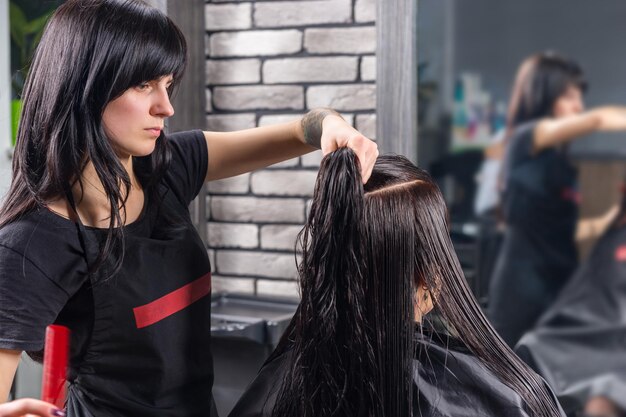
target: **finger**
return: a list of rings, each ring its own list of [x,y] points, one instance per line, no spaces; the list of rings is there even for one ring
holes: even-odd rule
[[[376,143],[361,135],[358,135],[353,137],[349,140],[347,145],[354,151],[359,161],[361,175],[363,183],[366,183],[370,176],[379,153],[378,148]]]
[[[379,154],[379,152],[377,148],[372,152],[370,152],[370,162],[363,168],[362,169],[361,176],[362,174],[362,180],[363,184],[367,183],[371,175],[376,161]]]
[[[334,151],[338,148],[338,145],[337,140],[328,135],[323,134],[321,140],[321,148],[323,156],[324,156]]]
[[[39,400],[31,399],[20,399],[0,405],[0,417],[21,417],[26,414],[49,417],[56,416],[60,417],[65,416],[65,413],[53,405]]]

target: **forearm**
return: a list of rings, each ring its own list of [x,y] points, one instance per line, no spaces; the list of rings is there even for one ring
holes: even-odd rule
[[[626,107],[616,106],[606,106],[608,107],[603,107],[593,110],[596,112],[599,121],[598,130],[605,131],[622,131],[626,130]]]
[[[595,238],[603,234],[615,218],[619,210],[619,205],[614,205],[603,215],[591,218],[587,218],[579,220],[576,231],[575,241],[582,241]]]
[[[21,352],[17,351],[0,349],[0,403],[5,402],[8,398],[20,357]]]
[[[207,180],[213,180],[232,176],[262,168],[312,151],[315,149],[305,143],[301,126],[300,119],[293,122],[233,132],[204,132],[207,141],[209,160],[209,169],[207,175]]]

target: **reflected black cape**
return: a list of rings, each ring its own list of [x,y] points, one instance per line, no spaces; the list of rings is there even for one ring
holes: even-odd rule
[[[626,226],[611,228],[598,242],[587,261],[583,264],[560,294],[556,302],[540,319],[536,328],[523,337],[517,347],[518,354],[548,381],[556,393],[565,411],[569,412],[581,408],[590,395],[605,395],[626,410]]]
[[[523,401],[515,392],[501,382],[455,339],[434,334],[422,334],[417,332],[418,347],[414,363],[414,382],[416,387],[414,395],[414,417],[528,417]],[[247,389],[228,417],[269,417],[273,408],[276,394],[284,378],[291,351],[287,350],[284,354],[272,357],[262,368],[256,378]]]

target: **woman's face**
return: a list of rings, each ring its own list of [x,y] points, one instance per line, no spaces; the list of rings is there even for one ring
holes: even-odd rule
[[[580,88],[575,86],[569,86],[566,90],[556,101],[554,105],[553,112],[554,117],[558,118],[570,116],[578,114],[584,111],[585,109],[582,92]]]
[[[149,81],[128,89],[120,96],[106,105],[102,118],[103,127],[106,133],[119,157],[124,158],[131,156],[143,156],[151,154],[155,147],[156,140],[159,136],[164,126],[164,120],[174,114],[174,110],[170,102],[168,88],[172,82],[173,76],[169,75],[155,80]]]

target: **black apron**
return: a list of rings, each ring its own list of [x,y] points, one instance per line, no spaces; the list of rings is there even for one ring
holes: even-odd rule
[[[502,211],[506,226],[502,246],[494,268],[489,294],[489,318],[500,335],[510,346],[514,346],[523,334],[532,328],[540,316],[553,302],[577,266],[577,251],[574,240],[578,211],[577,171],[569,162],[565,149],[548,148],[533,155],[532,146],[535,123],[530,123],[516,128],[516,133],[510,138],[504,163],[503,179],[505,187],[502,197]]]
[[[590,256],[563,290],[555,303],[540,319],[536,328],[521,339],[517,347],[517,353],[550,383],[567,412],[582,408],[589,396],[601,395],[609,398],[626,410],[626,226],[611,228],[597,243]]]
[[[210,348],[210,298],[211,284],[210,265],[204,246],[190,220],[188,210],[172,192],[161,186],[162,203],[148,201],[148,194],[140,219],[125,227],[125,255],[121,271],[106,281],[95,274],[74,298],[83,300],[68,304],[68,310],[89,300],[93,305],[91,325],[87,327],[71,314],[62,314],[58,320],[73,329],[72,364],[67,402],[67,417],[140,416],[173,416],[198,417],[217,416],[212,395],[213,372]],[[82,240],[88,263],[93,262],[105,232],[78,224],[79,236]]]

